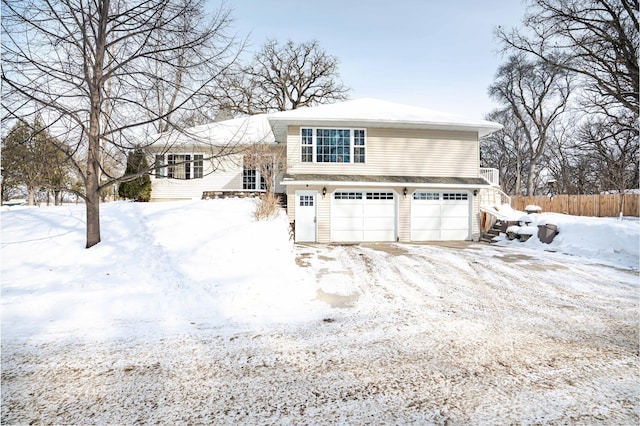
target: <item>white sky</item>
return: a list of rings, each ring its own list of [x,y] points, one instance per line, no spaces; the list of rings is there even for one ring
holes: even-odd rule
[[[229,0],[226,5],[233,9],[234,31],[240,36],[250,34],[251,50],[258,50],[267,38],[273,38],[283,43],[290,39],[297,43],[314,39],[329,53],[339,58],[341,79],[345,85],[351,88],[350,98],[370,97],[443,111],[479,119],[496,107],[487,94],[487,88],[492,82],[497,68],[502,61],[492,32],[496,26],[511,27],[518,25],[526,9],[520,0],[331,0],[314,1],[294,0]],[[209,7],[214,7],[218,2],[211,2]]]

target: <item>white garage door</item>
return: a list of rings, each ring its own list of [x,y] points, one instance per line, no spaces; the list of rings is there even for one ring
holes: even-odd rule
[[[464,240],[469,237],[469,217],[470,205],[469,194],[465,192],[416,191],[412,196],[411,219],[411,241],[433,241]]]
[[[396,202],[394,192],[390,191],[337,191],[332,194],[331,207],[331,241],[340,242],[381,241],[396,241]]]

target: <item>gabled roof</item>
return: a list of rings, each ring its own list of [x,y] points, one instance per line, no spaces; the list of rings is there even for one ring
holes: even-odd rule
[[[471,131],[478,132],[481,137],[501,129],[502,125],[491,121],[471,119],[461,116],[432,110],[369,98],[341,102],[269,114],[268,119],[271,124],[278,139],[289,124],[298,125],[332,125],[367,126],[399,128]]]

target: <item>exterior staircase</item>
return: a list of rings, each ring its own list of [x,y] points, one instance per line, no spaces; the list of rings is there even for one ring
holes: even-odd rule
[[[506,223],[498,219],[493,225],[493,226],[486,231],[482,233],[480,241],[491,244],[496,242],[495,238],[506,231]]]

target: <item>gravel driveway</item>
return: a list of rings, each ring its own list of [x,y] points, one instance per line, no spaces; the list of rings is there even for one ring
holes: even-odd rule
[[[317,300],[332,306],[327,316],[313,323],[252,326],[232,324],[222,329],[194,323],[193,332],[148,337],[127,333],[97,342],[67,341],[67,336],[51,336],[46,340],[2,342],[2,424],[56,423],[61,424],[484,424],[540,423],[547,424],[639,424],[640,416],[638,302],[640,297],[637,272],[619,270],[554,253],[531,252],[471,243],[437,245],[382,244],[362,245],[296,245],[298,263],[318,285]]]

